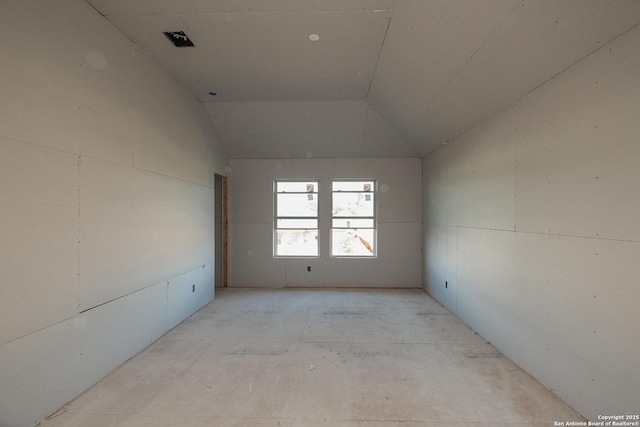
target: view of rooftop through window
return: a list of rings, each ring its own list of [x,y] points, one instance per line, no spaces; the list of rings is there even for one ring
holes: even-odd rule
[[[376,257],[376,198],[375,190],[376,184],[374,180],[333,180],[332,184],[331,223],[330,235],[331,239],[331,257]],[[319,204],[318,197],[319,181],[304,180],[306,181],[274,181],[274,256],[279,257],[319,257]]]
[[[332,207],[331,252],[332,256],[372,257],[376,255],[375,216],[376,212],[375,205],[375,181],[371,180],[364,181],[340,180],[333,180],[332,185]]]

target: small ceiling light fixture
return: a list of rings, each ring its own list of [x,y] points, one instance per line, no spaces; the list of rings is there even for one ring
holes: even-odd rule
[[[320,40],[320,36],[318,34],[314,33],[310,34],[309,33],[308,39],[313,42],[316,42]]]

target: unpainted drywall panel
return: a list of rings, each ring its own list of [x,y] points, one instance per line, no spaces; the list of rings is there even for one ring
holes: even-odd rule
[[[329,256],[329,236],[322,235],[320,244],[327,247],[320,258],[306,259],[286,259],[286,286],[293,287],[352,287],[419,288],[421,282],[420,269],[415,267],[421,265],[421,224],[401,223],[380,223],[378,229],[378,247],[377,258],[373,259],[343,258],[333,258]],[[311,266],[311,273],[306,269]]]
[[[361,152],[363,157],[418,157],[417,153],[413,147],[407,143],[401,135],[397,132],[395,128],[391,127],[387,120],[380,112],[370,105],[368,105],[363,141]]]
[[[143,46],[151,52],[163,52],[163,65],[181,80],[190,81],[202,81],[212,79],[224,81],[243,81],[257,78],[264,83],[293,80],[303,76],[311,80],[337,81],[345,79],[360,79],[369,81],[374,72],[377,59],[391,12],[364,12],[306,13],[283,13],[201,14],[183,15],[178,17],[189,29],[188,33],[198,49],[181,55],[182,65],[175,56],[172,61],[165,52],[174,47],[158,36],[166,26],[165,17],[147,16],[131,24],[143,29],[141,34],[150,36]],[[321,42],[313,43],[307,38],[310,33],[320,34]],[[220,99],[226,101],[225,93],[219,93]],[[130,32],[128,24],[125,32]],[[252,97],[244,100],[256,100]],[[254,66],[261,66],[257,71]]]
[[[221,40],[234,40],[253,41],[260,38],[266,43],[276,41],[282,43],[292,39],[292,47],[297,39],[304,40],[307,50],[313,50],[313,46],[306,37],[311,32],[318,30],[324,30],[321,40],[327,45],[331,45],[335,43],[343,44],[356,39],[361,42],[375,41],[378,48],[385,37],[386,25],[392,10],[380,10],[375,13],[373,9],[365,10],[327,11],[320,13],[314,10],[302,11],[293,14],[289,11],[274,11],[270,13],[197,13],[186,16],[186,23],[192,23],[195,31],[192,37],[202,39],[203,43],[210,46]],[[208,32],[203,30],[209,26]]]
[[[231,286],[370,286],[415,287],[421,283],[421,160],[412,158],[354,159],[343,159],[237,160],[233,160],[230,182],[231,206]],[[379,187],[378,197],[379,225],[377,259],[342,259],[330,257],[331,193],[331,179],[348,178],[378,179]],[[319,178],[320,258],[273,258],[273,181],[277,178],[285,179],[302,178]],[[311,265],[312,273],[306,270]]]
[[[355,157],[361,155],[367,104],[361,101],[337,101],[333,102],[254,102],[206,103],[205,106],[215,127],[224,141],[231,158],[254,158],[259,159],[282,158]]]
[[[137,52],[134,80],[134,122],[136,136],[135,147],[135,167],[208,186],[214,187],[214,172],[223,173],[226,165],[226,153],[218,147],[221,143],[200,103],[184,91],[167,72],[161,69],[145,54]]]
[[[416,119],[435,99],[519,3],[513,0],[495,0],[479,2],[438,0],[432,1],[411,0],[396,2],[392,19],[367,101],[383,111],[391,124],[423,155],[438,146],[444,136],[437,126],[433,129]],[[434,129],[435,135],[425,140],[423,132]]]
[[[140,239],[135,243],[136,257],[138,271],[145,272],[148,282],[152,283],[187,272],[213,261],[214,237],[214,188],[146,172],[137,172],[135,179],[135,189],[136,204],[134,208],[135,222],[135,233],[140,233]]]
[[[106,162],[85,158],[81,166],[82,186],[80,192],[81,209],[80,218],[82,234],[80,246],[80,307],[84,310],[166,279],[189,271],[198,266],[209,264],[213,258],[213,188]]]
[[[441,237],[430,232],[438,222],[457,227],[457,314],[468,324],[589,419],[596,419],[598,414],[636,412],[640,372],[633,358],[638,353],[637,310],[632,306],[638,299],[638,215],[638,150],[632,136],[638,134],[638,48],[640,28],[635,28],[518,101],[513,107],[494,115],[425,159],[424,208],[426,264],[437,263],[437,269],[446,269],[453,259],[442,260],[427,249]],[[511,214],[514,228],[499,230]],[[464,197],[475,194],[484,196],[470,205]],[[484,220],[469,223],[469,212]],[[509,210],[508,195],[517,196]],[[514,182],[511,192],[506,182]]]
[[[214,264],[212,263],[200,267],[176,277],[172,278],[168,281],[168,328],[174,327],[202,307],[213,300],[214,296]]]
[[[640,18],[640,4],[636,1],[623,1],[606,4],[599,0],[575,0],[558,2],[554,0],[528,0],[520,3],[506,21],[499,27],[460,71],[435,101],[419,115],[418,121],[425,130],[436,127],[441,130],[446,139],[450,140],[475,124],[512,103],[517,99],[578,61],[639,22]]]
[[[454,314],[458,314],[457,301],[457,227],[452,226],[424,223],[423,228],[424,238],[423,245],[424,255],[423,276],[424,286],[426,291]]]
[[[166,282],[163,281],[83,313],[77,321],[82,332],[81,353],[83,360],[78,370],[83,376],[89,376],[89,372],[97,371],[101,377],[147,346],[168,330],[167,307],[168,298]]]
[[[392,11],[390,7],[376,8],[372,6],[354,8],[351,4],[328,8],[308,3],[292,8],[291,4],[266,7],[262,4],[229,8],[216,4],[200,4],[196,12],[193,4],[182,7],[157,8],[155,4],[146,3],[143,7],[108,4],[100,0],[93,0],[93,4],[121,31],[155,57],[162,66],[190,88],[198,88],[193,93],[203,102],[211,101],[209,92],[214,90],[218,94],[214,101],[266,101],[339,99],[343,100],[364,98],[373,75]],[[195,44],[194,48],[177,51],[162,34],[168,28],[188,28],[187,34]],[[309,33],[321,34],[321,42],[313,43],[308,38]],[[309,84],[315,87],[314,98],[307,98]]]
[[[640,372],[634,356],[640,352],[640,337],[634,325],[640,321],[632,296],[640,277],[640,269],[635,261],[640,254],[640,243],[629,242],[459,228],[458,258],[459,313],[461,317],[482,335],[575,407],[592,420],[602,413],[633,413],[640,390]]]
[[[286,285],[285,266],[285,260],[273,258],[273,222],[268,223],[233,223],[230,228],[230,263],[229,267],[230,277],[230,286],[235,287],[282,287]]]
[[[11,140],[0,136],[0,251],[0,279],[1,287],[0,308],[0,344],[17,338],[73,316],[77,310],[78,210],[78,156]]]
[[[0,15],[0,35],[5,42],[0,48],[1,56],[12,59],[0,72],[0,95],[4,101],[0,107],[0,115],[3,119],[1,134],[12,138],[72,153],[88,155],[128,164],[132,162],[132,124],[129,116],[132,100],[130,91],[126,90],[131,78],[129,71],[133,66],[133,52],[127,39],[123,37],[110,37],[114,28],[96,15],[89,25],[82,25],[76,19],[94,12],[87,3],[64,0],[55,11],[41,7],[39,1],[20,2],[4,2]],[[59,25],[66,20],[73,20],[72,25]],[[23,18],[24,14],[31,16],[27,23]],[[118,126],[112,126],[114,120],[120,122]]]
[[[260,80],[260,76],[256,76],[256,78],[248,81],[232,81],[211,79],[204,81],[187,82],[184,86],[198,97],[202,103],[212,103],[215,97],[209,94],[215,88],[216,98],[218,93],[224,93],[229,102],[241,102],[248,100],[259,102],[269,102],[277,99],[281,102],[293,102],[310,99],[329,102],[345,100],[360,100],[365,98],[370,84],[369,80],[355,78],[335,80],[302,78],[288,81],[279,80],[273,81],[266,81]]]
[[[0,3],[0,53],[11,60],[0,71],[0,165],[2,169],[0,215],[3,226],[0,247],[2,284],[0,355],[0,425],[32,426],[167,330],[168,309],[167,280],[213,262],[213,170],[224,170],[227,159],[200,104],[188,94],[147,56],[140,57],[129,41],[83,0],[28,1]],[[172,150],[145,151],[146,142],[159,136],[148,129],[161,129],[160,140],[172,137]],[[159,173],[136,170],[133,147],[140,144],[140,164]],[[211,188],[194,182],[208,183],[211,175]],[[99,308],[75,315],[100,304]],[[176,174],[173,179],[160,173]]]
[[[107,15],[115,14],[123,8],[129,13],[139,15],[147,13],[154,14],[161,13],[171,15],[182,13],[234,13],[251,12],[255,13],[309,11],[327,12],[336,11],[380,10],[392,8],[395,0],[351,0],[347,2],[340,0],[315,0],[311,2],[301,2],[293,0],[274,0],[267,2],[256,0],[220,0],[213,3],[206,0],[200,0],[183,3],[176,3],[171,0],[140,1],[132,4],[126,0],[92,0],[92,3]]]
[[[517,226],[519,230],[557,234],[640,241],[640,176],[637,172],[640,161],[640,146],[637,141],[640,129],[640,57],[635,53],[640,42],[640,28],[636,28],[588,58],[531,95],[519,107],[515,125],[519,128],[517,142]],[[511,126],[500,119],[496,126]]]
[[[331,191],[330,189],[329,180],[325,178],[334,175],[334,159],[290,159],[292,165],[290,178],[320,178],[320,185],[325,191]]]
[[[85,322],[79,318],[73,318],[48,326],[22,338],[0,346],[0,420],[3,426],[35,426],[46,417],[77,395],[78,391],[87,388],[101,377],[100,373],[93,373],[89,376],[78,375],[77,371],[82,359],[81,352],[81,333],[76,329]]]
[[[378,221],[391,223],[416,222],[421,222],[421,184],[421,160],[417,158],[385,158],[383,159],[335,159],[335,165],[334,178],[376,179],[378,184]]]
[[[518,309],[528,302],[519,296],[516,290],[519,278],[516,268],[517,250],[515,232],[459,227],[457,246],[457,294],[458,316],[473,329],[507,355],[512,351],[514,344],[527,336],[528,331],[523,323],[525,319],[520,316]],[[530,320],[530,327],[534,329],[540,314]]]
[[[167,295],[166,282],[106,304],[83,314],[48,327],[0,347],[0,420],[3,426],[30,426],[35,425],[113,369],[156,339],[166,330]]]
[[[230,212],[230,222],[235,223],[264,223],[273,224],[274,217],[273,204],[273,180],[280,178],[286,178],[293,175],[293,165],[291,159],[278,159],[274,160],[254,160],[230,161],[231,168],[229,184]],[[309,175],[304,178],[317,178],[317,176]]]
[[[514,214],[516,181],[515,176],[515,144],[510,135],[511,129],[502,129],[495,135],[493,129],[479,127],[473,134],[467,135],[444,147],[426,158],[424,170],[425,178],[425,216],[428,223],[509,230],[514,229]]]
[[[518,291],[522,298],[530,303],[520,309],[523,318],[531,318],[537,314],[542,317],[537,333],[570,353],[579,349],[580,356],[588,361],[585,370],[576,374],[576,381],[580,381],[580,389],[585,390],[573,406],[594,408],[589,415],[594,418],[600,413],[631,413],[637,406],[637,398],[640,394],[640,368],[634,355],[640,354],[640,333],[632,325],[640,324],[640,316],[633,298],[628,298],[635,292],[640,281],[640,269],[636,261],[640,255],[640,243],[555,236],[523,234],[518,238],[518,253],[524,254],[518,263],[521,279],[518,284]],[[545,362],[535,357],[542,351],[518,347],[518,357],[532,367],[533,372],[545,372],[547,383],[554,380],[554,374],[546,374]],[[569,381],[556,385],[563,393],[571,390]],[[544,264],[547,268],[540,269],[538,264]],[[610,390],[617,390],[612,396]]]
[[[368,276],[366,281],[382,287],[418,287],[421,282],[422,232],[422,224],[405,222],[379,222],[378,227],[378,262],[376,268],[371,270],[374,275]]]
[[[285,286],[292,287],[319,287],[326,286],[328,276],[331,275],[331,263],[328,257],[323,257],[319,258],[309,258],[300,263],[300,260],[284,260],[285,266]],[[327,243],[323,246],[329,247],[328,242],[323,242],[327,239],[321,239],[320,244]],[[307,271],[309,266],[312,271]]]
[[[328,177],[333,175],[334,163],[333,159],[290,159],[256,160],[248,159],[246,160],[231,160],[230,199],[231,221],[235,223],[266,223],[273,224],[274,219],[273,194],[273,182],[277,179],[314,179],[320,181],[321,192],[320,197],[323,202],[321,208],[328,208],[330,201],[327,194],[331,189]],[[325,209],[323,216],[330,215],[329,211]]]
[[[137,202],[134,191],[134,183],[136,172],[133,168],[89,158],[83,158],[80,168],[81,186],[79,194],[80,198],[80,211],[79,220],[81,232],[78,256],[79,290],[79,310],[85,310],[129,293],[154,283],[153,281],[142,281],[132,273],[147,274],[136,270],[136,232],[142,231],[136,229],[136,223],[133,209]]]

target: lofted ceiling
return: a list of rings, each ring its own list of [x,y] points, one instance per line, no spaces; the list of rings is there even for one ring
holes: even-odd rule
[[[510,104],[633,27],[640,24],[640,0],[187,0],[86,0],[139,47],[149,53],[203,103],[231,158],[336,157],[422,157]],[[184,31],[196,46],[176,49],[164,35],[164,31]],[[309,35],[318,34],[319,41],[310,41]]]

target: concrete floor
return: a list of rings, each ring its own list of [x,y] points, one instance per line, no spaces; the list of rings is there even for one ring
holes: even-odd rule
[[[422,291],[416,290],[217,290],[216,300],[195,314],[99,382],[42,424],[47,427],[66,426],[192,427],[199,426],[393,427],[444,426],[552,426],[554,421],[579,421],[583,418]]]

